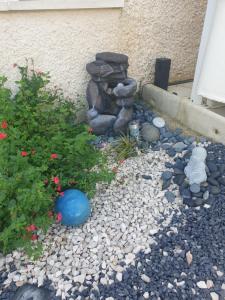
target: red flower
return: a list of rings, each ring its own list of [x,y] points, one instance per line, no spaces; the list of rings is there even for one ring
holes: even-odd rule
[[[1,124],[1,128],[5,129],[9,126],[8,125],[7,121],[3,120]]]
[[[48,217],[51,218],[52,218],[54,214],[52,213],[54,212],[50,211],[48,213]]]
[[[56,221],[59,222],[63,221],[62,220],[62,214],[60,213],[58,213],[56,217]]]
[[[37,234],[33,234],[31,237],[32,242],[33,241],[38,240],[38,235]]]
[[[26,157],[28,154],[28,152],[24,151],[22,151],[21,154],[21,156]]]
[[[34,224],[30,224],[32,225],[26,227],[26,230],[29,232],[37,230],[37,228]]]
[[[93,133],[93,128],[88,128],[88,133],[91,134]]]
[[[53,181],[56,185],[58,185],[60,181],[59,178],[60,177],[55,177],[54,176]]]
[[[58,155],[54,153],[52,155],[51,153],[51,158],[54,159],[58,158]]]
[[[61,192],[61,185],[58,185],[56,190],[58,191],[56,192]]]
[[[7,136],[7,134],[0,132],[0,140],[5,139]]]

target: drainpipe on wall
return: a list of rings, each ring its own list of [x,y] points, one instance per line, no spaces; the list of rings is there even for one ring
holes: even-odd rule
[[[202,97],[199,93],[198,90],[199,82],[201,75],[202,70],[204,63],[207,47],[209,40],[212,27],[214,20],[216,10],[217,2],[216,0],[208,0],[207,8],[205,18],[202,36],[199,51],[195,74],[192,91],[191,98],[192,102],[199,105],[202,104]]]

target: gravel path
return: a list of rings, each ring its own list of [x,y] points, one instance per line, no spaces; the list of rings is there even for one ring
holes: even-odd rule
[[[108,186],[99,185],[96,197],[92,199],[93,211],[91,219],[80,228],[68,228],[57,225],[53,225],[45,239],[45,249],[43,257],[34,263],[17,251],[6,257],[6,269],[10,271],[8,264],[12,263],[17,267],[15,271],[8,274],[8,278],[4,282],[4,287],[10,286],[12,280],[18,287],[27,282],[41,286],[46,278],[51,280],[56,291],[56,295],[64,299],[68,296],[82,292],[85,280],[106,285],[114,283],[110,278],[115,271],[117,280],[122,281],[123,272],[126,268],[135,263],[135,255],[142,249],[147,253],[151,252],[149,245],[154,243],[153,235],[158,232],[159,228],[168,224],[172,218],[173,212],[181,201],[178,196],[172,204],[168,202],[161,189],[161,175],[165,168],[165,162],[173,161],[164,151],[156,152],[151,151],[148,153],[125,161],[119,168],[115,180]],[[162,223],[158,223],[160,219],[164,219]]]
[[[204,138],[200,138],[200,145],[205,147],[208,154],[206,162],[207,181],[198,186],[190,187],[184,175],[184,169],[196,144],[194,137],[185,137],[180,129],[171,131],[166,127],[160,129],[159,140],[153,144],[148,153],[127,160],[119,166],[115,180],[109,185],[98,185],[96,196],[92,200],[93,213],[88,222],[79,228],[67,228],[54,224],[44,238],[44,254],[38,261],[33,262],[17,250],[5,257],[0,257],[0,300],[12,300],[17,288],[27,282],[45,287],[50,291],[50,300],[66,299],[71,300],[172,300],[225,300],[225,156],[225,145],[211,143]],[[156,115],[139,107],[136,112],[136,117],[143,123],[147,121],[151,123]]]

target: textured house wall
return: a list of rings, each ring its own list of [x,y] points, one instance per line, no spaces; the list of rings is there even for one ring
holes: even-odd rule
[[[16,69],[12,68],[13,63],[23,64],[26,58],[33,58],[37,69],[50,72],[54,84],[62,87],[65,93],[75,98],[76,94],[84,95],[88,76],[85,69],[86,62],[92,61],[96,52],[105,51],[119,51],[128,54],[130,58],[130,74],[139,80],[145,81],[153,79],[154,59],[160,56],[168,56],[173,60],[171,76],[172,80],[188,79],[193,77],[198,46],[202,29],[202,23],[206,4],[206,0],[125,0],[125,9],[72,10],[64,11],[0,12],[0,73],[8,76],[10,84],[18,75]]]
[[[137,0],[125,0],[126,6],[123,12],[122,19],[122,44],[121,50],[127,53],[130,58],[131,67],[130,71],[135,77],[144,81],[148,80],[152,81],[154,72],[154,61],[156,57],[168,57],[172,59],[172,64],[170,81],[193,79],[202,29],[207,2],[206,0]]]

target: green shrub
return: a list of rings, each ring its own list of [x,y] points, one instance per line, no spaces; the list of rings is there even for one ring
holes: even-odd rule
[[[46,230],[51,223],[56,221],[53,213],[54,201],[58,195],[68,188],[77,188],[87,193],[90,197],[94,195],[96,182],[110,180],[112,176],[104,166],[106,160],[102,153],[93,148],[91,142],[95,137],[88,132],[87,126],[76,123],[76,110],[73,103],[65,99],[60,91],[56,89],[51,90],[46,87],[50,80],[49,74],[38,72],[26,66],[18,68],[22,78],[17,82],[18,92],[14,95],[5,87],[6,77],[0,77],[0,210],[0,251],[7,252],[18,247],[30,246],[30,240],[38,239],[38,230]]]

